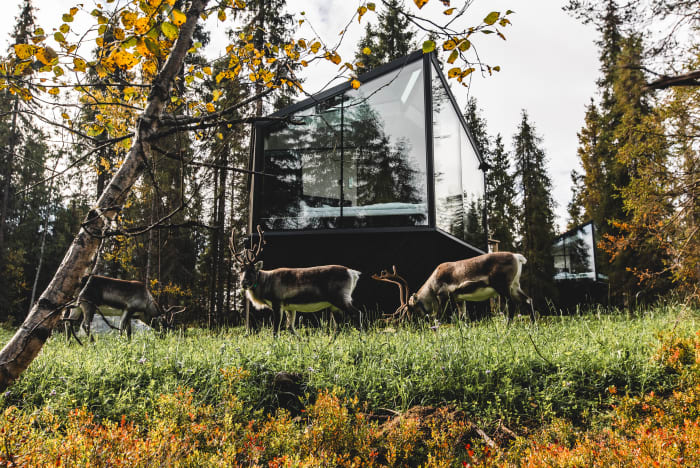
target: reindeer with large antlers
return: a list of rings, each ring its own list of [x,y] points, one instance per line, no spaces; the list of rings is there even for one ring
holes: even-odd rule
[[[231,235],[230,246],[233,257],[240,269],[239,278],[240,283],[252,305],[257,309],[269,308],[273,310],[274,332],[275,337],[279,334],[283,311],[287,317],[287,325],[296,336],[294,324],[296,312],[316,312],[330,307],[337,326],[341,319],[340,313],[353,315],[359,328],[361,325],[361,312],[352,304],[352,294],[358,281],[361,272],[339,265],[329,265],[304,268],[279,268],[272,270],[262,270],[263,262],[258,260],[264,245],[264,234],[258,224],[257,229],[259,237],[258,244],[239,252],[235,246],[234,231]]]
[[[535,321],[535,313],[532,300],[521,290],[519,282],[523,266],[527,261],[523,255],[509,252],[495,252],[459,261],[442,263],[436,268],[417,292],[410,296],[407,281],[398,275],[395,266],[392,274],[384,271],[379,275],[373,275],[372,279],[398,284],[402,303],[390,318],[402,318],[417,313],[429,314],[441,310],[450,302],[464,306],[465,301],[480,302],[499,295],[505,298],[510,298],[519,303],[529,304],[531,320]],[[508,320],[512,319],[513,311],[509,309]]]

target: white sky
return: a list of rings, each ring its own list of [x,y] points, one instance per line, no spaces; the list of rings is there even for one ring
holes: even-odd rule
[[[549,160],[549,168],[554,184],[554,198],[558,205],[556,210],[559,226],[563,228],[566,222],[566,206],[570,198],[570,170],[577,166],[577,134],[583,123],[585,107],[596,91],[595,81],[599,74],[594,28],[583,26],[560,9],[566,0],[474,0],[463,20],[468,25],[476,25],[491,11],[515,10],[510,17],[513,24],[504,30],[507,42],[493,35],[475,38],[474,44],[484,62],[501,66],[501,71],[490,77],[474,76],[469,91],[456,83],[453,89],[462,110],[470,94],[476,97],[486,119],[490,134],[502,133],[507,148],[511,147],[512,137],[520,121],[522,109],[526,109],[538,133],[543,139],[543,145]],[[288,0],[289,11],[298,15],[304,10],[306,20],[325,41],[333,45],[359,5],[360,0]],[[48,33],[61,24],[61,16],[80,0],[33,0],[37,11],[37,21]],[[325,61],[306,69],[305,89],[312,93],[318,91],[338,70]],[[21,0],[2,0],[4,15],[0,16],[0,46],[4,50],[16,21]],[[353,21],[339,51],[343,59],[350,59],[354,54],[357,39],[362,35],[365,21],[373,15],[368,13],[361,24]],[[213,57],[222,55],[226,44],[224,32],[228,25],[209,20],[213,40],[207,50]],[[421,12],[439,20],[444,19],[442,2],[431,0]],[[75,30],[85,23],[81,18],[88,19],[87,12],[76,14]],[[307,38],[314,35],[305,23],[298,34]],[[89,12],[94,6],[93,0],[83,0],[84,8]],[[462,1],[453,1],[453,6],[460,6]],[[413,0],[404,0],[407,5]]]

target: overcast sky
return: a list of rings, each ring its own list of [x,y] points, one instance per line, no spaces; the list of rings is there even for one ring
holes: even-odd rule
[[[577,166],[577,133],[582,126],[586,105],[596,93],[595,80],[599,76],[596,46],[596,33],[592,26],[584,26],[561,10],[564,0],[535,0],[528,2],[513,0],[474,0],[463,21],[468,25],[476,25],[491,11],[515,10],[510,17],[513,24],[505,30],[506,42],[493,35],[481,37],[475,44],[483,61],[492,65],[500,65],[501,71],[490,77],[474,76],[469,90],[457,85],[452,87],[463,109],[470,94],[476,97],[486,119],[490,134],[502,133],[508,149],[521,118],[521,110],[525,109],[542,139],[554,185],[554,198],[558,205],[556,212],[560,229],[566,224],[566,206],[570,198],[570,170]],[[308,24],[328,43],[333,44],[338,41],[338,33],[345,27],[360,3],[356,0],[288,0],[290,12],[299,15],[304,10],[306,22],[299,34],[308,38],[314,35]],[[34,0],[39,24],[48,32],[61,25],[61,16],[80,1],[54,0]],[[326,63],[306,69],[306,90],[313,93],[323,87],[337,71]],[[4,15],[0,16],[0,38],[5,49],[22,0],[3,0]],[[366,15],[360,26],[355,19],[348,31],[340,50],[341,57],[349,59],[353,56],[357,39],[362,36]],[[226,26],[209,20],[213,40],[207,50],[212,56],[222,55],[226,44],[224,33]],[[444,8],[439,0],[431,0],[421,13],[440,20]],[[86,10],[90,11],[95,3],[91,0],[82,0]],[[78,13],[74,25],[79,28],[81,16],[86,19],[87,13]],[[453,1],[453,6],[461,5],[462,1]]]

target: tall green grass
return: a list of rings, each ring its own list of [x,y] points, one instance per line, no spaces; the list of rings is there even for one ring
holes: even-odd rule
[[[99,417],[117,420],[123,415],[137,421],[153,409],[156,396],[183,388],[192,388],[201,403],[216,403],[222,395],[221,367],[244,367],[251,375],[239,388],[243,401],[252,402],[251,411],[273,409],[278,401],[271,382],[279,371],[301,374],[304,389],[311,400],[319,389],[336,387],[367,402],[373,410],[403,410],[415,405],[457,404],[474,417],[490,421],[501,419],[517,424],[529,424],[559,416],[585,423],[604,411],[611,391],[622,393],[663,392],[675,385],[675,377],[652,360],[659,332],[671,330],[680,336],[690,336],[700,329],[700,310],[669,303],[630,314],[600,309],[574,316],[548,317],[534,325],[525,320],[507,324],[500,318],[471,323],[459,322],[430,328],[430,324],[385,328],[376,326],[365,332],[345,328],[335,339],[319,329],[301,329],[301,339],[285,333],[276,340],[268,329],[247,337],[240,328],[217,333],[192,329],[161,338],[148,333],[135,335],[131,342],[117,336],[103,336],[83,347],[53,336],[23,376],[6,392],[0,406],[16,405],[29,409],[50,407],[59,412],[85,406]],[[8,340],[11,332],[2,332],[1,340]]]

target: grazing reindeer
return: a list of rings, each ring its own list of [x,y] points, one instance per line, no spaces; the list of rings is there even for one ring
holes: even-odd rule
[[[506,252],[495,252],[468,259],[440,264],[416,293],[409,296],[408,285],[404,279],[397,275],[395,267],[393,275],[384,271],[379,275],[373,275],[374,279],[399,284],[402,304],[391,317],[402,318],[406,315],[411,316],[414,312],[429,314],[434,311],[440,310],[451,301],[461,305],[461,311],[464,315],[465,301],[479,302],[500,295],[505,298],[510,298],[519,303],[524,302],[530,306],[530,320],[536,320],[532,300],[521,290],[519,282],[523,265],[527,260],[523,255]],[[513,311],[509,309],[508,320],[512,318]]]
[[[257,245],[238,253],[235,247],[235,240],[233,231],[230,240],[230,248],[234,259],[240,269],[239,280],[242,287],[246,292],[247,297],[256,309],[269,308],[273,310],[274,336],[279,334],[283,311],[287,317],[287,327],[291,326],[292,332],[297,335],[294,324],[296,312],[316,312],[330,307],[337,326],[341,319],[339,312],[355,315],[358,327],[361,327],[361,313],[352,303],[352,294],[358,281],[361,272],[337,265],[329,265],[304,268],[279,268],[272,270],[262,270],[262,261],[257,261],[264,245],[263,230],[258,226],[259,241]]]
[[[130,281],[95,275],[91,275],[88,279],[78,295],[77,301],[79,308],[68,309],[64,315],[64,320],[71,322],[77,321],[82,311],[82,322],[81,326],[89,337],[90,329],[95,312],[102,313],[98,310],[98,306],[105,305],[122,311],[119,329],[120,333],[126,330],[127,338],[131,338],[131,318],[137,313],[141,313],[146,324],[160,328],[170,324],[175,314],[182,312],[186,309],[180,306],[172,306],[164,309],[157,303],[144,283],[137,281]]]

